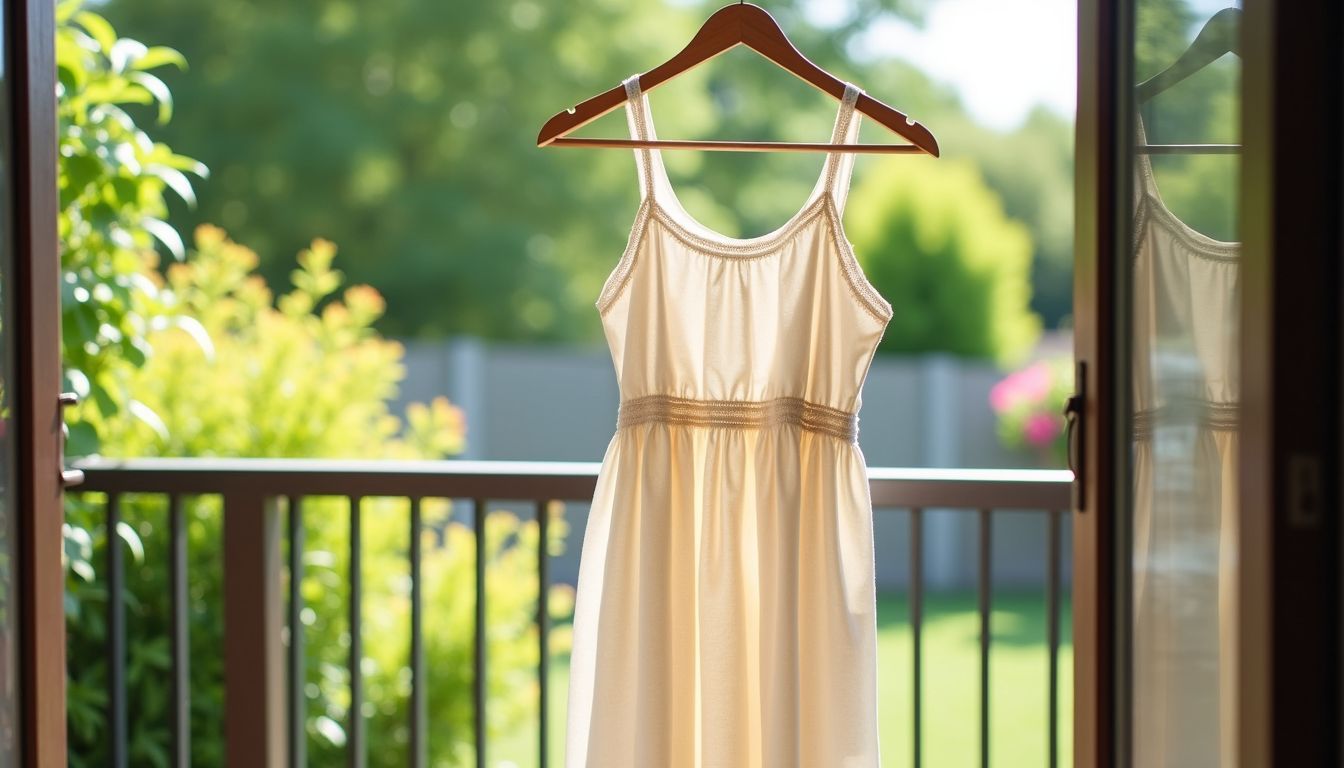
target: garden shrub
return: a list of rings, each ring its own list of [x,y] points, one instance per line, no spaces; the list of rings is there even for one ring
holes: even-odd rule
[[[153,423],[124,412],[99,421],[104,449],[117,456],[219,456],[431,458],[459,451],[465,434],[460,412],[444,399],[411,407],[404,422],[390,414],[388,402],[401,375],[401,345],[381,339],[371,326],[382,310],[382,298],[370,288],[355,285],[336,298],[342,276],[331,268],[335,247],[319,240],[300,255],[293,290],[277,298],[254,273],[257,255],[204,226],[187,261],[170,267],[161,291],[171,311],[188,313],[200,322],[204,337],[170,324],[146,335],[153,354],[128,376],[129,390],[158,417]],[[471,675],[475,543],[473,530],[453,517],[449,501],[426,501],[423,574],[431,752],[437,764],[464,764],[472,755]],[[408,502],[368,498],[363,503],[364,669],[371,766],[401,765],[408,740],[409,657]],[[348,508],[344,500],[315,498],[304,501],[306,552],[303,584],[309,748],[313,764],[339,763],[348,719]],[[159,497],[127,497],[123,502],[122,546],[128,546],[129,677],[134,761],[166,765],[169,608],[165,502]],[[536,693],[535,565],[538,525],[506,511],[492,511],[487,522],[490,725],[503,734],[530,718]],[[104,587],[97,574],[105,553],[100,504],[70,504],[71,730],[76,764],[101,765],[105,739]],[[196,765],[218,764],[222,757],[220,500],[187,499],[192,580],[191,587],[193,757]],[[551,550],[559,550],[567,533],[559,509],[552,508]],[[561,586],[549,598],[555,616],[568,615],[570,598]],[[555,636],[556,651],[564,651],[564,635]]]
[[[890,158],[875,161],[854,189],[847,211],[848,231],[868,278],[893,306],[894,314],[879,347],[885,351],[911,354],[948,353],[965,358],[994,360],[1005,365],[1019,364],[1040,337],[1041,319],[1030,309],[1032,242],[1026,226],[1004,214],[1001,199],[987,186],[976,167],[967,161]]]

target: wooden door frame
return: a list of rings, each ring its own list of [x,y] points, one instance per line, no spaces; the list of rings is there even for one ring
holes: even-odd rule
[[[27,768],[65,768],[66,764],[66,682],[62,539],[63,510],[59,461],[62,417],[57,399],[61,385],[59,257],[57,235],[57,145],[54,4],[51,0],[9,0],[5,27],[11,107],[12,212],[15,235],[14,327],[9,329],[15,350],[14,406],[20,539],[18,576],[21,625],[20,650],[23,765]]]
[[[1126,390],[1118,379],[1129,368],[1118,364],[1127,358],[1127,349],[1114,321],[1124,281],[1116,279],[1125,263],[1127,228],[1117,226],[1119,207],[1130,199],[1121,155],[1124,100],[1120,98],[1120,84],[1129,81],[1120,56],[1131,25],[1124,23],[1122,3],[1111,0],[1078,0],[1078,77],[1075,164],[1075,233],[1074,348],[1084,382],[1079,382],[1079,391],[1084,393],[1081,467],[1086,481],[1081,490],[1081,507],[1073,513],[1074,766],[1100,768],[1124,764],[1124,719],[1129,713],[1121,698],[1125,695],[1122,642],[1116,631],[1128,625],[1120,614],[1129,604],[1120,598],[1127,577],[1117,556],[1122,494],[1127,493],[1127,476],[1117,477],[1116,462],[1126,456],[1121,416],[1127,410],[1119,398]]]
[[[1291,765],[1339,765],[1342,756],[1337,729],[1340,711],[1339,656],[1340,617],[1339,508],[1341,489],[1332,472],[1340,466],[1341,316],[1341,185],[1344,181],[1341,108],[1344,97],[1344,59],[1339,44],[1344,18],[1336,0],[1246,0],[1243,35],[1244,77],[1242,216],[1243,225],[1242,442],[1240,493],[1238,596],[1238,753],[1240,766]]]
[[[1240,499],[1237,604],[1237,762],[1241,766],[1342,764],[1344,749],[1337,731],[1344,713],[1344,590],[1340,562],[1344,542],[1338,513],[1344,482],[1331,473],[1344,464],[1344,409],[1339,396],[1344,378],[1344,231],[1340,220],[1344,205],[1344,57],[1337,42],[1344,31],[1344,13],[1335,0],[1244,0],[1241,216],[1243,267]],[[1127,525],[1128,457],[1124,420],[1129,329],[1116,327],[1116,310],[1128,302],[1123,270],[1130,176],[1121,148],[1129,144],[1130,107],[1121,86],[1133,81],[1129,58],[1132,3],[1115,0],[1079,0],[1079,78],[1076,159],[1075,353],[1086,366],[1085,505],[1074,524],[1075,765],[1127,767],[1129,738]]]

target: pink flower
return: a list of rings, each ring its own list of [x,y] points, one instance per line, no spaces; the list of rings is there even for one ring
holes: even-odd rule
[[[1023,430],[1026,441],[1035,446],[1041,447],[1048,446],[1061,432],[1060,418],[1048,413],[1037,413],[1032,415],[1026,420]]]
[[[1026,368],[1011,374],[1000,381],[992,388],[990,395],[991,406],[997,412],[1005,412],[1020,404],[1039,402],[1049,395],[1051,388],[1051,368],[1047,362],[1039,362]]]

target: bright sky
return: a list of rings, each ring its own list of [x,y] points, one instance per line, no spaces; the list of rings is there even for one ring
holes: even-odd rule
[[[931,3],[922,27],[894,19],[877,24],[862,37],[856,54],[892,54],[917,64],[933,78],[957,90],[968,110],[979,121],[996,128],[1009,129],[1019,124],[1036,104],[1044,105],[1064,115],[1072,115],[1075,105],[1076,51],[1076,0],[937,0]],[[815,0],[809,10],[811,21],[824,26],[846,12],[843,0]],[[1237,0],[1189,0],[1197,18],[1204,18]]]

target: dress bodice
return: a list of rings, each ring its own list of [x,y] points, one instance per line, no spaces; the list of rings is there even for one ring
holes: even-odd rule
[[[1210,425],[1226,427],[1232,425],[1240,398],[1238,369],[1240,288],[1240,243],[1218,241],[1194,229],[1172,213],[1164,203],[1148,155],[1141,155],[1137,165],[1133,227],[1135,302],[1133,337],[1136,348],[1133,358],[1134,408],[1142,427],[1160,408],[1193,406],[1204,411]],[[1147,143],[1142,121],[1137,124],[1138,142]]]
[[[841,217],[853,156],[829,152],[820,177],[806,204],[787,223],[769,234],[749,239],[727,238],[697,223],[677,201],[657,150],[636,149],[643,198],[626,251],[608,280],[597,303],[617,373],[623,405],[642,398],[658,396],[705,402],[767,403],[783,399],[854,414],[861,406],[861,386],[893,310],[864,276],[842,228]],[[650,140],[655,134],[646,98],[635,79],[627,80],[629,120],[633,136]],[[859,124],[853,107],[859,90],[848,85],[833,131],[833,142],[853,140]]]

